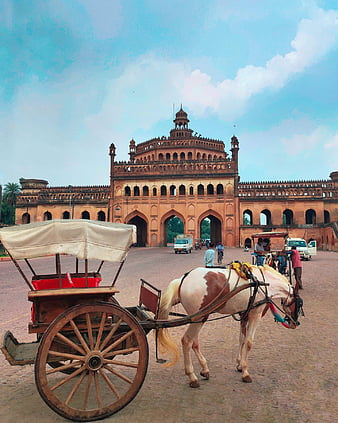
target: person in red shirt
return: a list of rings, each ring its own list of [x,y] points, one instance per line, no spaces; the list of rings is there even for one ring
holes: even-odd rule
[[[297,249],[296,250],[296,246],[291,246],[292,251],[291,258],[292,263],[292,267],[294,271],[294,275],[296,281],[295,290],[297,294],[299,289],[303,289],[302,278],[302,265],[300,255]]]

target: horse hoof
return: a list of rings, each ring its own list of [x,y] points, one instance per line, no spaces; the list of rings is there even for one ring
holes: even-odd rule
[[[250,383],[252,382],[252,378],[248,375],[244,377],[243,376],[242,381],[246,383]]]
[[[236,366],[236,370],[239,372],[242,372],[242,368],[240,366]]]
[[[209,372],[202,372],[201,370],[200,375],[207,380],[209,380],[210,375]]]
[[[191,381],[189,384],[190,387],[193,388],[199,388],[200,386],[200,384],[198,380],[194,381]]]

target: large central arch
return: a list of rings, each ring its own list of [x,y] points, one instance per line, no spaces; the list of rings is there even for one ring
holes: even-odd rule
[[[222,240],[222,226],[223,224],[221,216],[217,213],[211,210],[208,210],[208,211],[202,214],[199,219],[199,230],[201,234],[201,227],[202,221],[206,218],[210,219],[210,238],[211,242],[216,243],[220,241],[224,243],[224,240]]]
[[[147,235],[147,222],[145,217],[141,217],[138,213],[135,213],[127,217],[126,221],[128,224],[132,224],[136,226],[137,230],[137,239],[136,246],[140,247],[144,247],[148,244]]]
[[[181,213],[179,213],[173,209],[168,212],[162,216],[161,221],[161,246],[166,246],[167,232],[167,224],[168,220],[175,216],[177,217],[183,222],[184,232],[185,234],[187,231],[186,221],[185,219]]]

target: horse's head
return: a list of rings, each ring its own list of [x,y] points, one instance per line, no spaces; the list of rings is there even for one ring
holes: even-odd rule
[[[282,307],[285,314],[285,320],[288,324],[290,328],[294,329],[300,324],[298,320],[298,316],[304,315],[303,308],[303,301],[299,294],[295,292],[294,288],[291,287],[292,292],[290,294],[286,299],[282,299],[281,302]]]

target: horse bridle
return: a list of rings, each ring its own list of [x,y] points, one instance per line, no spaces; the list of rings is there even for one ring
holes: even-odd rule
[[[282,307],[285,314],[285,320],[289,323],[293,320],[294,324],[299,325],[298,317],[300,316],[304,316],[303,305],[303,301],[302,299],[297,292],[296,292],[294,287],[290,286],[288,297],[287,296],[286,300],[281,300]],[[294,305],[295,303],[294,316],[290,315],[286,309],[284,308],[286,307],[290,308],[290,307]],[[291,302],[287,303],[287,302],[290,297],[291,297]],[[291,294],[290,290],[291,291],[292,289],[293,293]]]

